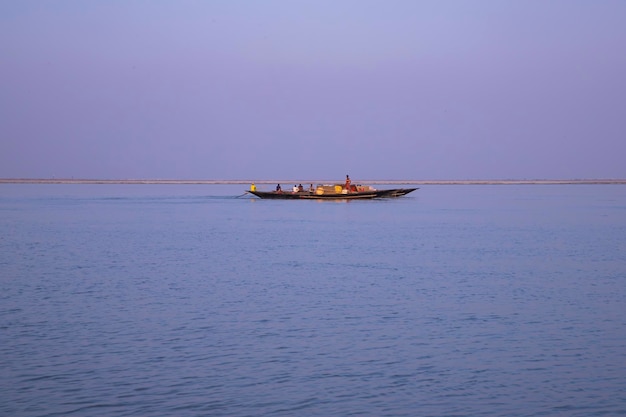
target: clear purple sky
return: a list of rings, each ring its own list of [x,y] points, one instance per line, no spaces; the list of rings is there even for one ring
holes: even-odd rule
[[[522,0],[502,1],[390,0],[138,1],[40,0],[0,2],[0,177],[150,178],[203,179],[341,178],[346,174],[363,179],[457,179],[626,178],[626,0]]]

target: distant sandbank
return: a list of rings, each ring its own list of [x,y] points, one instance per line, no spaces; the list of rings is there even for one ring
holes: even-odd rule
[[[257,184],[300,184],[327,184],[340,183],[342,180],[305,180],[283,179],[261,180],[251,179],[237,180],[169,179],[80,179],[54,178],[50,179],[12,178],[0,178],[0,184],[171,184],[175,185],[194,184],[249,184],[253,182]],[[626,179],[526,179],[520,180],[508,179],[506,180],[355,180],[354,183],[373,184],[444,185],[520,185],[529,184],[547,185],[552,184],[556,185],[571,184],[626,184]]]

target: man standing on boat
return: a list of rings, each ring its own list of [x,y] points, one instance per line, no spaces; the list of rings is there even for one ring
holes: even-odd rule
[[[350,191],[351,181],[349,175],[346,175],[345,188],[348,192]]]

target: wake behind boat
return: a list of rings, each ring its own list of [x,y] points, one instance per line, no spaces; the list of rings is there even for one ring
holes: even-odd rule
[[[295,186],[290,190],[283,190],[279,183],[274,191],[258,191],[254,184],[246,192],[263,199],[365,199],[384,198],[399,197],[408,194],[419,188],[402,188],[378,190],[370,186],[352,184],[349,176],[346,176],[346,182],[343,184],[321,184],[314,187],[311,185],[308,189],[304,189],[301,185]]]

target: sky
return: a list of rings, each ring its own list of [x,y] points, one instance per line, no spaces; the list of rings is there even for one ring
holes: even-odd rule
[[[389,179],[401,180],[626,178],[626,1],[620,0],[263,0],[151,0],[49,0],[18,1],[0,0],[0,178],[298,179]]]

